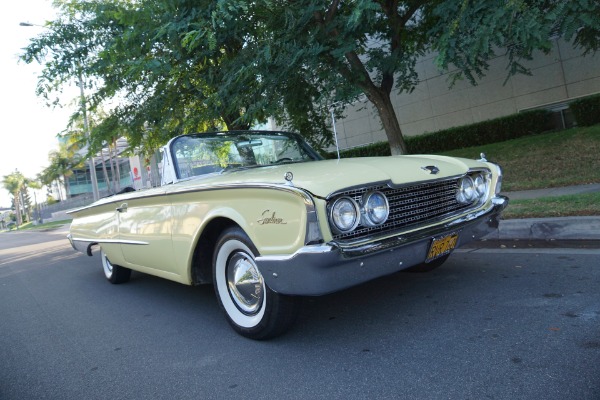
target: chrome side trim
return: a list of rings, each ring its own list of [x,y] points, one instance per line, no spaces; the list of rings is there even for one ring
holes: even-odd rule
[[[334,250],[333,246],[326,244],[319,245],[312,245],[300,248],[292,254],[288,255],[273,255],[259,256],[255,258],[257,262],[269,261],[273,261],[284,262],[292,259],[300,255],[308,255],[325,254],[330,252]]]
[[[140,245],[148,245],[148,242],[130,240],[108,239],[88,239],[74,238],[70,235],[71,237],[69,239],[72,243],[75,242],[93,243],[100,244],[104,243],[117,244]]]
[[[68,234],[67,237],[71,244],[74,250],[80,252],[85,253],[89,256],[92,256],[92,247],[99,245],[103,243],[111,243],[131,245],[147,245],[150,243],[139,241],[124,240],[108,239],[96,239],[74,238],[72,234]]]
[[[140,199],[198,192],[233,189],[268,189],[284,191],[298,196],[302,198],[306,208],[307,218],[305,244],[317,243],[323,241],[323,236],[321,231],[317,212],[313,197],[307,191],[284,184],[250,183],[236,183],[232,184],[225,184],[191,188],[183,188],[168,192],[159,194],[154,194],[145,196],[141,195],[133,197],[127,197],[126,200],[133,200]],[[78,209],[70,210],[66,213],[73,213],[97,207],[121,202],[126,199],[116,199],[113,201],[100,204],[92,204]],[[105,243],[120,243],[119,241],[115,242],[104,240]],[[148,244],[141,242],[139,243],[123,243],[126,244]]]
[[[142,195],[133,197],[128,197],[127,200],[133,200],[171,195],[211,191],[216,190],[239,189],[266,189],[279,190],[293,194],[300,197],[303,201],[306,208],[306,233],[304,239],[304,244],[311,244],[323,242],[323,234],[320,227],[319,218],[313,197],[305,190],[283,184],[253,183],[235,183],[233,184],[213,185],[209,187],[193,188],[192,189],[186,188],[165,193],[158,194],[154,194],[146,196]],[[116,243],[140,245],[149,244],[144,242],[129,241],[125,242],[117,240],[116,241],[109,239],[102,240],[82,239],[77,240],[91,241],[107,243]],[[87,209],[91,209],[103,205],[121,202],[126,199],[116,199],[110,203],[92,204],[88,206],[73,210],[70,210],[66,213],[72,213]]]

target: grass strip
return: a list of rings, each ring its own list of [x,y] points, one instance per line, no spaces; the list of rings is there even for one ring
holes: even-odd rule
[[[19,231],[26,230],[38,230],[45,229],[62,226],[65,225],[70,224],[72,220],[71,219],[67,219],[65,220],[61,220],[35,225],[31,222],[26,223],[22,225],[18,228]]]
[[[600,193],[584,193],[586,194],[568,195],[535,199],[511,200],[503,215],[503,219],[538,218],[578,216],[600,216]]]
[[[485,153],[488,159],[501,165],[504,171],[503,191],[527,190],[595,183],[600,183],[600,125],[589,127],[577,128],[537,135],[486,145],[450,151],[442,153],[449,156],[471,158],[479,158],[481,152]]]

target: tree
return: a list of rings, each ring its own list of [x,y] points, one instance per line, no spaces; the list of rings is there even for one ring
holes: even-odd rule
[[[104,141],[109,142],[117,130],[127,137],[131,147],[141,146],[147,156],[156,148],[178,134],[217,129],[246,129],[256,122],[264,122],[269,115],[276,115],[283,124],[301,127],[310,141],[329,144],[332,136],[326,123],[327,114],[320,113],[305,87],[298,87],[298,96],[288,93],[286,102],[264,95],[265,80],[258,79],[252,68],[241,68],[252,63],[242,51],[251,38],[266,37],[261,24],[248,23],[234,25],[213,19],[222,3],[209,0],[198,1],[180,0],[171,1],[145,0],[136,2],[122,1],[63,1],[55,1],[60,11],[58,19],[47,23],[48,31],[32,40],[22,57],[25,62],[39,61],[46,64],[38,84],[38,93],[49,98],[78,74],[88,77],[86,88],[91,95],[90,109],[94,109],[110,99],[118,98],[118,104],[93,130],[90,140],[91,151],[99,151]]]
[[[467,1],[461,0],[428,1],[416,0],[356,0],[352,1],[330,0],[302,0],[294,1],[266,0],[247,3],[240,0],[228,2],[221,10],[224,20],[243,21],[246,10],[239,4],[246,3],[251,15],[259,16],[266,31],[272,32],[272,40],[264,42],[251,59],[260,67],[264,67],[257,75],[265,76],[275,70],[282,79],[296,71],[308,71],[312,84],[320,88],[324,96],[333,96],[333,100],[348,104],[362,92],[377,110],[393,154],[407,153],[399,122],[390,99],[392,91],[411,92],[419,80],[415,67],[418,58],[428,52],[436,52],[439,69],[453,69],[452,79],[467,78],[473,83],[486,73],[488,59],[499,53],[508,53],[508,74],[529,72],[520,62],[530,58],[535,49],[550,51],[552,36],[559,35],[588,51],[596,51],[600,41],[600,2],[585,0],[513,0],[501,2],[494,0]]]
[[[20,172],[16,171],[10,174],[3,177],[3,187],[11,194],[13,198],[13,202],[16,216],[17,226],[20,226],[22,223],[22,212],[20,200],[20,196],[24,183],[24,176]]]
[[[178,14],[179,4],[157,1],[143,1],[143,7],[123,1],[107,2],[78,2],[62,1],[57,3],[61,11],[60,18],[48,24],[49,31],[32,42],[23,57],[26,62],[42,61],[52,53],[53,61],[47,62],[38,87],[38,93],[46,96],[73,75],[72,65],[76,62],[89,77],[97,77],[93,82],[94,88],[92,108],[115,96],[120,96],[120,101],[103,123],[98,125],[90,141],[92,151],[100,151],[104,143],[111,140],[114,129],[125,130],[132,146],[157,142],[151,138],[158,135],[160,145],[172,136],[196,130],[200,127],[219,126],[223,120],[230,129],[243,128],[248,126],[233,123],[239,118],[239,109],[221,107],[212,87],[203,79],[213,77],[217,68],[210,74],[204,74],[204,64],[218,65],[220,56],[219,49],[213,49],[211,54],[197,54],[202,59],[212,57],[208,63],[190,60],[190,55],[181,52],[181,39],[176,27],[165,29],[164,25]],[[181,13],[186,18],[193,18],[187,13]],[[198,8],[207,6],[208,2],[203,2]],[[233,43],[226,51],[232,51]]]
[[[28,200],[28,187],[34,188],[38,188],[40,187],[35,180],[27,178],[17,170],[13,173],[4,176],[2,183],[4,188],[12,195],[17,224],[19,227],[23,222],[23,214],[26,213],[30,218],[30,210],[27,209],[26,204]]]
[[[461,0],[294,0],[230,0],[226,2],[213,0],[92,0],[86,1],[56,0],[60,17],[47,24],[49,31],[32,41],[21,58],[27,62],[47,60],[38,87],[38,93],[48,96],[68,80],[82,74],[89,78],[86,88],[92,91],[92,109],[111,99],[119,99],[118,104],[95,129],[91,139],[92,150],[98,151],[103,141],[110,141],[117,129],[123,130],[131,145],[147,148],[146,154],[175,135],[225,126],[229,129],[246,128],[271,116],[285,125],[298,128],[314,143],[326,144],[331,140],[326,121],[330,108],[339,113],[342,107],[363,93],[377,110],[393,154],[406,153],[406,145],[391,100],[392,91],[411,92],[420,79],[415,69],[417,59],[427,52],[436,52],[438,67],[451,71],[453,79],[468,78],[473,84],[487,71],[489,59],[499,53],[508,53],[508,74],[529,72],[522,64],[537,49],[549,51],[553,35],[559,35],[588,51],[596,51],[600,42],[600,2],[587,0],[480,0],[476,2]]]
[[[59,144],[59,149],[50,151],[48,157],[50,164],[38,175],[38,179],[45,185],[49,186],[55,181],[59,182],[58,188],[60,192],[60,186],[65,186],[65,198],[70,197],[69,177],[73,175],[74,171],[82,167],[85,161],[77,152],[82,141],[81,136],[76,132],[73,133],[66,135],[66,139],[63,143]]]

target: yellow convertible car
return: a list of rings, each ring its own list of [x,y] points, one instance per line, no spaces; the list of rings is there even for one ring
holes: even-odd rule
[[[341,290],[400,270],[427,271],[441,265],[455,248],[496,230],[500,214],[509,200],[499,195],[502,175],[500,167],[492,162],[435,156],[404,156],[324,160],[296,134],[266,131],[239,131],[184,135],[172,139],[162,150],[162,185],[157,188],[129,192],[104,198],[86,207],[71,211],[73,218],[69,239],[75,249],[92,255],[92,248],[98,246],[105,275],[111,283],[127,282],[133,270],[191,285],[213,283],[219,303],[232,327],[240,334],[255,339],[267,339],[283,333],[293,324],[301,296],[317,296]]]

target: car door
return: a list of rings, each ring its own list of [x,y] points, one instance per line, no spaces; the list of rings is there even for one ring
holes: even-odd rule
[[[144,192],[144,196],[128,198],[117,203],[119,234],[123,256],[127,263],[135,265],[136,269],[151,273],[155,270],[170,273],[174,271],[173,260],[172,231],[172,208],[164,189],[159,188]]]

